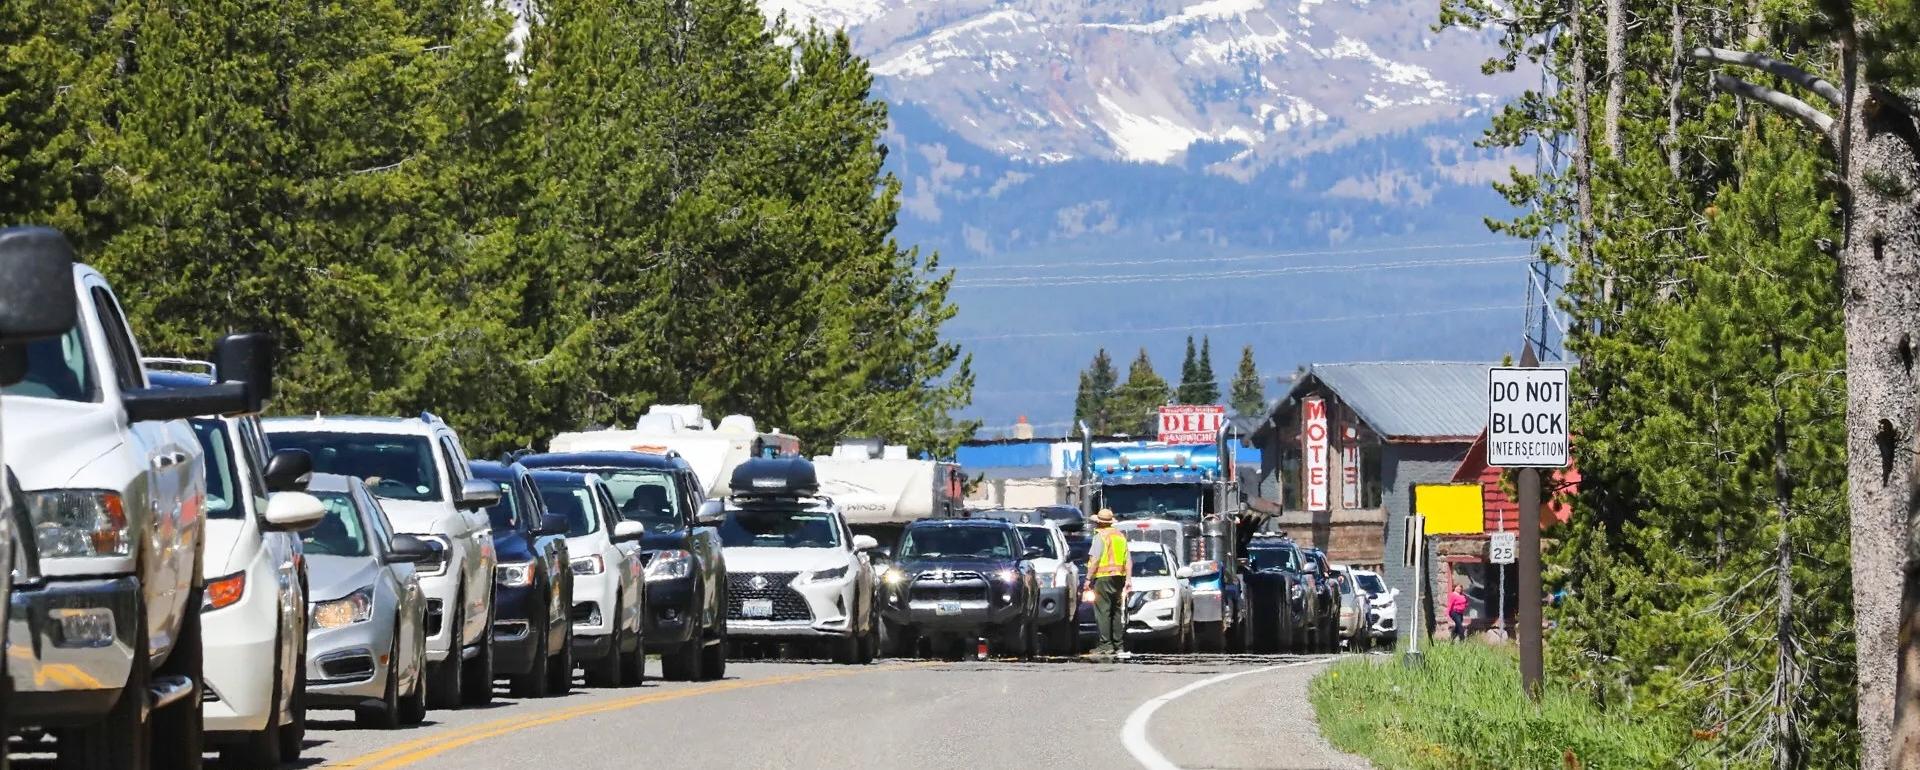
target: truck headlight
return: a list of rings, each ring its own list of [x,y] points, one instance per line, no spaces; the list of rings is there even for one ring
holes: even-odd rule
[[[570,563],[571,572],[575,575],[597,575],[605,571],[605,564],[603,558],[597,554],[573,558]]]
[[[34,530],[35,544],[42,558],[127,557],[130,553],[131,540],[128,535],[128,520],[121,497],[113,492],[97,490],[43,490],[25,494],[26,507]]]
[[[905,583],[907,579],[905,571],[896,566],[888,569],[883,576],[883,580],[888,586],[897,588]]]
[[[501,586],[517,588],[529,586],[533,583],[535,574],[535,563],[530,561],[517,563],[501,563],[496,565],[495,576],[496,584]]]
[[[645,578],[647,582],[686,578],[692,574],[693,564],[693,554],[683,550],[664,550],[658,552],[645,568]]]
[[[330,629],[367,621],[371,618],[373,606],[372,587],[369,586],[358,590],[342,598],[314,604],[310,616],[310,622],[315,628]]]
[[[1014,582],[1016,578],[1016,573],[1011,569],[1001,569],[994,573],[995,578],[1000,582],[1010,584]]]
[[[434,556],[416,563],[415,570],[418,575],[425,576],[434,576],[444,573],[448,566],[451,550],[451,541],[445,536],[433,534],[419,534],[414,536],[433,543],[437,543],[440,547]]]
[[[807,582],[811,583],[815,583],[839,581],[845,577],[849,568],[843,565],[839,567],[816,571],[810,575]]]

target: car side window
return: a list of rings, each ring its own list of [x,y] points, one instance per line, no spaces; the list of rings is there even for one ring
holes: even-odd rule
[[[115,373],[119,386],[124,390],[144,388],[146,384],[144,373],[123,316],[112,294],[106,288],[95,286],[91,291],[94,306],[108,344],[109,352],[114,361]]]
[[[239,421],[239,440],[243,457],[240,463],[256,498],[264,499],[268,493],[264,479],[263,467],[266,457],[265,442],[259,431],[257,420],[249,418]]]
[[[447,482],[450,493],[457,496],[461,489],[465,480],[461,471],[466,467],[453,449],[451,443],[443,437],[438,441],[441,452],[443,462],[446,468],[446,474]]]

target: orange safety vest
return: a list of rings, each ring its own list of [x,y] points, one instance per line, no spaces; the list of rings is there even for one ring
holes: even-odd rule
[[[1128,574],[1130,565],[1127,542],[1124,536],[1110,527],[1097,535],[1100,550],[1093,562],[1090,575],[1094,578],[1124,576]]]

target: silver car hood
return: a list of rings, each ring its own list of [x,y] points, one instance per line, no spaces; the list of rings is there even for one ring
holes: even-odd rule
[[[380,570],[384,568],[374,556],[355,556],[309,555],[307,559],[309,575],[309,601],[320,602],[341,598],[361,588],[371,585],[378,579]]]

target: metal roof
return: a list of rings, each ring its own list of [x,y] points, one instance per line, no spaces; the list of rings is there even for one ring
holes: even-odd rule
[[[1497,364],[1470,362],[1382,362],[1368,363],[1314,364],[1300,381],[1281,410],[1291,411],[1316,380],[1335,394],[1377,433],[1390,439],[1454,439],[1471,442],[1486,426],[1487,414],[1488,369]]]

